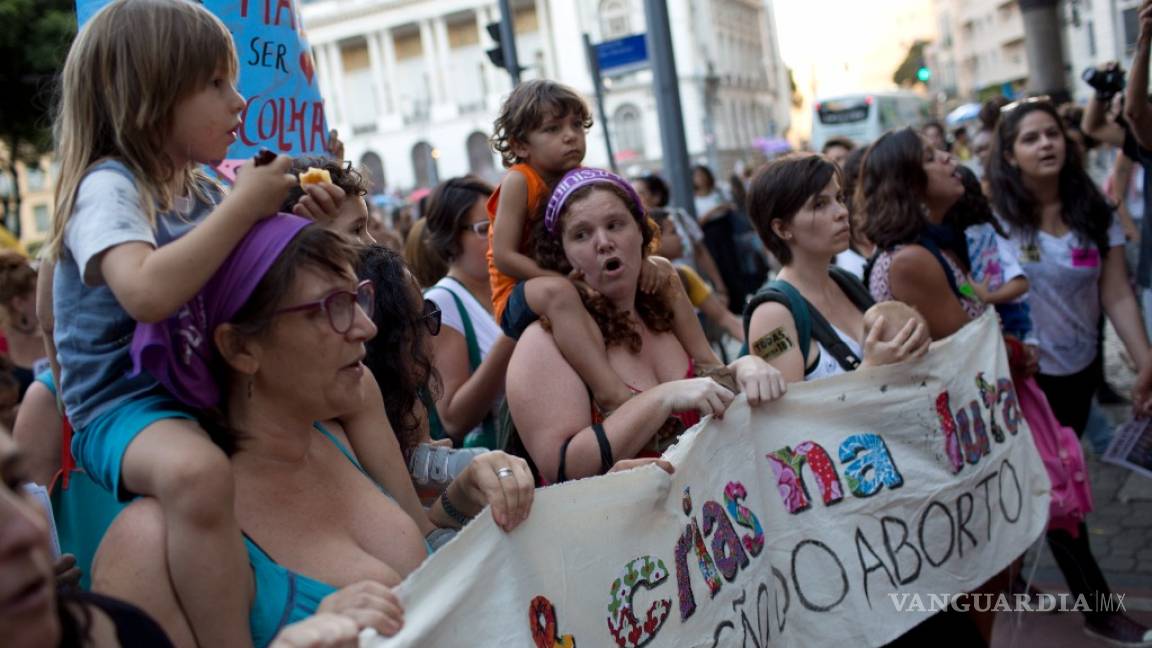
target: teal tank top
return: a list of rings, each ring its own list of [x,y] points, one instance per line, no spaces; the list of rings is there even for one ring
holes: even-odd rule
[[[265,648],[283,627],[314,614],[325,597],[337,591],[337,587],[294,572],[276,563],[264,550],[245,534],[244,540],[253,572],[255,589],[249,621],[253,642],[256,648]],[[367,477],[371,478],[348,449],[321,424],[315,423],[316,429],[323,433],[358,470]],[[381,486],[377,484],[382,493],[392,498]]]

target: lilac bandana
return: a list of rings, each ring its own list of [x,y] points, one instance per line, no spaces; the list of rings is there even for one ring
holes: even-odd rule
[[[572,193],[581,188],[589,185],[603,183],[611,184],[623,189],[637,207],[643,212],[643,206],[633,187],[626,180],[611,172],[601,169],[581,167],[568,172],[558,183],[552,193],[547,206],[544,219],[545,228],[551,235],[557,236],[559,227],[559,216]]]
[[[257,285],[293,238],[313,221],[288,214],[278,214],[262,220],[255,224],[196,296],[173,316],[161,322],[149,324],[138,322],[132,343],[133,375],[147,371],[181,402],[196,408],[210,408],[219,405],[220,392],[212,370],[218,360],[212,336],[216,326],[230,320],[248,300]]]

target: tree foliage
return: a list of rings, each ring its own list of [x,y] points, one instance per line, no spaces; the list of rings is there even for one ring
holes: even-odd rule
[[[51,104],[57,78],[77,26],[73,0],[0,0],[0,64],[0,157],[0,163],[11,178],[11,190],[3,199],[5,221],[16,226],[11,230],[18,235],[20,198],[16,161],[36,166],[41,155],[51,149]]]
[[[927,64],[923,49],[930,43],[924,40],[917,40],[910,47],[906,56],[893,75],[893,81],[900,87],[910,87],[921,82],[917,75],[919,68]]]

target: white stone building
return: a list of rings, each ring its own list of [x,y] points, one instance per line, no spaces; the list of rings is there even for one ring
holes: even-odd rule
[[[349,158],[372,169],[381,189],[402,190],[434,184],[437,180],[472,172],[496,181],[502,173],[498,157],[488,147],[487,138],[501,101],[511,89],[508,73],[490,63],[484,51],[494,46],[484,26],[500,19],[496,0],[302,0],[301,15],[313,52],[330,125],[341,130]],[[712,162],[725,174],[737,159],[754,157],[756,139],[778,137],[788,128],[789,92],[786,71],[780,59],[770,0],[668,0],[688,146],[694,160]],[[577,88],[595,111],[594,93],[582,39],[585,32],[596,42],[646,31],[642,0],[513,0],[518,53],[525,79],[549,77]],[[624,172],[660,167],[662,152],[650,70],[642,70],[609,79],[604,101],[616,159]],[[595,114],[585,163],[607,167],[602,120]]]
[[[1025,89],[1028,76],[1023,19],[1016,0],[934,0],[940,38],[931,47],[931,64],[934,70],[933,87],[951,96],[966,100],[983,98],[1006,91],[1020,92]],[[1139,0],[1063,0],[1060,5],[1068,89],[1078,101],[1086,101],[1093,91],[1079,79],[1084,68],[1111,60],[1121,60],[1128,68],[1138,32],[1137,15]]]

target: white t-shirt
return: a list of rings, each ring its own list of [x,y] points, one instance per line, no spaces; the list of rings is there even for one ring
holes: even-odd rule
[[[441,324],[452,328],[463,336],[465,335],[463,320],[455,301],[448,292],[455,294],[463,304],[467,312],[474,331],[482,360],[487,357],[489,351],[496,341],[503,333],[494,318],[462,284],[452,278],[444,277],[428,290],[425,296],[437,304],[441,311]]]
[[[806,373],[804,377],[805,382],[812,381],[845,373],[847,372],[839,363],[833,354],[822,344],[813,338],[819,353],[819,357],[810,372]],[[836,327],[830,324],[835,332],[857,357],[863,357],[862,348],[857,341]]]
[[[694,196],[694,203],[697,220],[702,219],[708,212],[726,201],[726,199],[719,189],[714,189],[710,194],[703,196]]]
[[[444,277],[426,291],[425,297],[433,301],[440,308],[442,325],[452,328],[462,336],[466,336],[463,320],[456,302],[449,293],[455,294],[463,305],[469,317],[476,339],[482,361],[487,357],[491,348],[503,333],[495,319],[461,283],[449,277]],[[493,403],[492,411],[497,413],[504,389],[500,389],[500,395]],[[483,432],[482,425],[478,425],[472,431]]]
[[[1035,333],[1039,343],[1040,372],[1047,375],[1062,376],[1074,374],[1087,368],[1097,356],[1098,326],[1101,310],[1099,283],[1104,258],[1097,246],[1074,232],[1057,237],[1041,231],[1031,233],[1009,230],[1014,255],[1029,280],[1030,288],[1028,299]],[[1110,248],[1125,245],[1125,236],[1117,218],[1114,214],[1107,235],[1107,243]]]
[[[863,280],[864,270],[867,263],[867,259],[850,248],[835,256],[834,262],[836,266],[852,274],[857,278]]]

